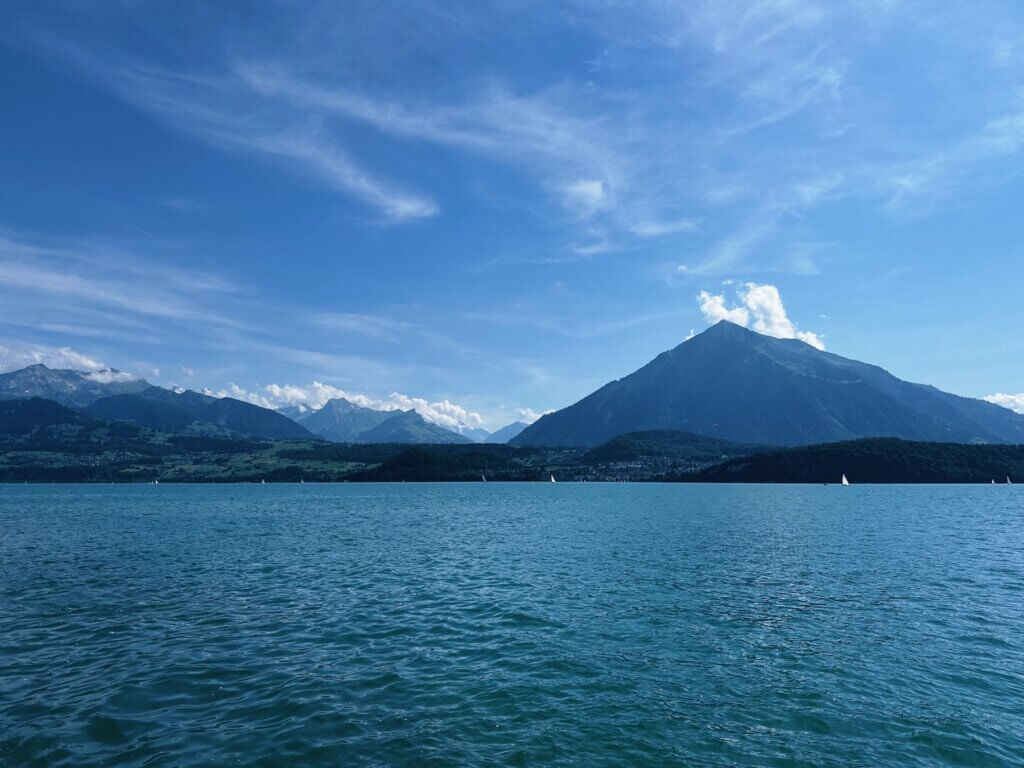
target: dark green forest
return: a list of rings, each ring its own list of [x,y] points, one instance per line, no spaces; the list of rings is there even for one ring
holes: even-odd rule
[[[974,445],[904,441],[892,438],[867,438],[857,440],[779,450],[729,460],[692,474],[678,476],[679,480],[701,482],[806,483],[838,483],[844,473],[851,483],[992,483],[1005,483],[1007,478],[1024,480],[1024,445]]]

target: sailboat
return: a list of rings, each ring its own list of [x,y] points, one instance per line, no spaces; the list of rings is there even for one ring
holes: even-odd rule
[[[555,483],[556,481],[553,475],[554,474],[550,474],[550,481],[551,483]]]
[[[261,479],[261,484],[264,485],[266,484],[265,479]]]
[[[485,483],[487,482],[487,480],[486,478],[482,473],[481,477],[481,481]]]
[[[850,484],[845,474],[846,473],[843,473],[841,479],[841,484],[844,486],[849,486]]]
[[[1009,477],[1008,475],[1006,478],[1006,484],[1012,484],[1012,482]]]

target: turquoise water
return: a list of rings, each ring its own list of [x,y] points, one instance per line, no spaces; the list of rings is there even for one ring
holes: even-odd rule
[[[472,765],[900,766],[1024,764],[1024,487],[840,487],[489,483],[469,485],[314,486],[0,486],[0,765],[311,765],[425,766]]]

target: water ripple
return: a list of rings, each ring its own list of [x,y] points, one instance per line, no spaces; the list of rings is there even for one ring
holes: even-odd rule
[[[217,486],[5,487],[0,507],[0,765],[368,765],[1007,766],[1024,764],[1024,494],[1009,488],[528,485],[482,486]]]

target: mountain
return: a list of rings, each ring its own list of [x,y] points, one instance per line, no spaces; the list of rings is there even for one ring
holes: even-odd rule
[[[486,443],[506,443],[519,434],[528,426],[525,422],[516,421],[501,428],[490,434],[482,441]]]
[[[322,408],[293,417],[298,423],[315,434],[333,442],[348,443],[466,443],[479,442],[487,433],[483,430],[467,429],[461,434],[427,422],[416,411],[378,410],[357,405],[343,398],[329,400]]]
[[[295,405],[289,405],[277,409],[277,412],[295,421],[301,422],[302,419],[317,410],[305,402]]]
[[[112,369],[90,372],[65,369],[51,369],[40,363],[10,373],[0,374],[0,399],[16,399],[37,397],[53,401],[70,408],[84,408],[101,398],[113,395],[138,393],[152,386],[146,380]]]
[[[279,439],[291,438],[300,439],[314,437],[308,430],[280,413],[231,398],[217,398],[188,390],[178,392],[152,386],[138,393],[117,395],[95,401],[85,411],[89,416],[110,421],[126,421],[156,430],[168,432],[186,432],[206,434],[226,433],[248,437]]]
[[[373,443],[472,443],[473,441],[468,438],[434,424],[427,422],[414,410],[391,412],[390,417],[359,435],[358,442]]]
[[[395,415],[397,411],[381,411],[359,406],[343,398],[336,398],[329,401],[321,408],[298,417],[296,421],[311,432],[333,442],[363,442],[359,436]]]
[[[84,409],[84,413],[93,418],[109,421],[129,422],[161,432],[174,433],[191,433],[207,431],[218,432],[224,431],[202,419],[198,419],[186,408],[181,408],[137,394],[113,395],[99,400]]]
[[[764,336],[724,320],[655,359],[629,376],[610,383],[573,405],[542,417],[510,442],[515,445],[560,446],[593,446],[625,432],[660,429],[682,430],[739,442],[802,445],[881,436],[936,442],[1024,443],[1024,416],[993,404],[944,393],[934,387],[902,381],[880,368],[815,349],[801,341]]]
[[[48,399],[36,398],[18,398],[0,401],[0,435],[25,437],[38,432],[43,432],[55,426],[69,426],[76,427],[89,426],[92,420],[86,416]]]
[[[484,429],[480,428],[476,428],[460,425],[456,430],[452,430],[476,443],[481,443],[486,442],[491,433]]]
[[[1018,483],[1024,481],[1024,445],[978,445],[909,441],[890,438],[866,438],[858,440],[784,449],[730,460],[678,479],[699,482],[816,483],[838,484],[844,473],[854,485],[861,483],[967,483],[1004,484],[1007,477]]]

